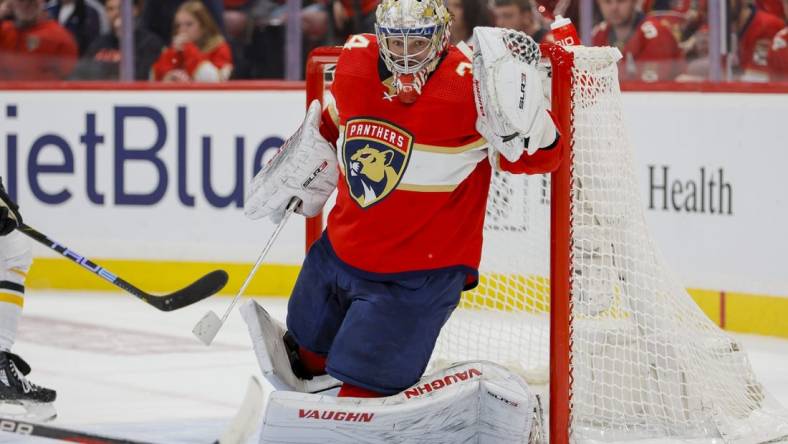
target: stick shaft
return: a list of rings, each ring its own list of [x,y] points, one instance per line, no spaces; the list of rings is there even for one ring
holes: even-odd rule
[[[47,438],[64,442],[99,444],[152,444],[148,442],[117,438],[50,425],[46,425],[10,418],[0,417],[0,435],[4,432],[20,435]],[[264,392],[258,380],[253,376],[248,383],[245,396],[229,427],[225,430],[220,439],[213,441],[213,444],[242,444],[257,429],[259,417],[263,407],[263,400]]]
[[[123,280],[113,273],[101,266],[93,262],[88,258],[63,245],[58,242],[53,240],[44,234],[25,224],[21,224],[18,228],[21,232],[82,267],[92,273],[128,292],[138,296],[142,293],[139,289]]]
[[[247,276],[241,287],[229,306],[226,310],[221,319],[222,325],[227,318],[256,273],[259,267],[271,248],[286,224],[289,218],[301,202],[299,198],[293,198],[288,205],[288,206],[283,217],[272,234],[269,238],[261,252],[254,266]]]
[[[0,431],[22,435],[41,437],[68,442],[99,444],[148,444],[144,442],[115,438],[94,434],[53,426],[39,424],[8,418],[0,418]]]
[[[214,294],[223,288],[228,278],[227,273],[221,270],[216,270],[202,277],[187,287],[165,295],[153,295],[144,291],[68,247],[53,240],[44,234],[27,225],[22,224],[17,229],[24,234],[80,266],[89,272],[99,277],[152,306],[163,311],[169,311],[176,310],[201,300]]]

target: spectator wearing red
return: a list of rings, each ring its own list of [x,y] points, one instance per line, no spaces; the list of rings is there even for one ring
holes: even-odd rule
[[[767,65],[767,57],[775,36],[785,25],[783,20],[759,9],[749,0],[729,0],[728,29],[737,36],[734,47],[738,49],[733,60],[734,74],[737,80],[746,81],[757,81],[764,82],[769,80],[769,69]],[[690,62],[687,80],[697,80],[705,77],[709,67],[708,25],[704,24],[682,45],[686,48],[687,57],[697,59]],[[706,6],[706,0],[700,0],[698,12],[702,12]],[[725,62],[720,60],[720,65]]]
[[[638,80],[647,82],[673,80],[683,70],[683,56],[678,43],[672,32],[656,19],[647,17],[636,10],[636,0],[597,0],[604,21],[595,27],[592,39],[594,46],[617,46],[624,56],[624,61],[619,64],[621,80]]]
[[[447,0],[446,3],[447,8],[453,19],[450,26],[450,44],[456,44],[462,41],[468,42],[472,36],[473,28],[477,26],[493,26],[493,21],[486,0]]]
[[[693,6],[697,8],[697,3],[693,3],[688,0],[656,0],[647,3],[648,9],[644,6],[644,12],[648,18],[655,20],[671,31],[678,42],[682,42],[688,38],[699,26],[697,22],[701,17],[698,12]],[[705,14],[703,18],[705,21]]]
[[[772,41],[767,57],[767,64],[770,76],[770,80],[788,82],[788,26],[786,26],[776,34]],[[782,0],[783,8],[783,16],[788,24],[788,0]]]
[[[548,38],[549,30],[542,24],[541,15],[536,12],[530,0],[494,0],[492,9],[495,26],[505,28],[512,29],[524,32],[533,38],[538,43],[542,43],[553,39]]]
[[[187,81],[223,81],[228,80],[233,69],[231,49],[221,34],[217,25],[206,8],[200,1],[193,0],[182,4],[176,12],[174,21],[172,42],[171,46],[165,49],[152,67],[153,80],[182,82]]]
[[[732,29],[737,32],[739,49],[738,56],[738,73],[742,81],[768,81],[768,76],[767,56],[775,35],[786,25],[782,19],[758,9],[747,0],[731,0],[731,9]]]
[[[0,78],[16,80],[55,80],[67,78],[76,63],[78,51],[76,42],[69,32],[49,17],[44,10],[44,0],[6,0],[0,8],[7,8],[0,16],[10,14],[9,18],[0,22]]]

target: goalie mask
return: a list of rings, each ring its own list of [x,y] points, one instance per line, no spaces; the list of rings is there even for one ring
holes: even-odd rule
[[[429,73],[434,70],[449,41],[449,26],[451,19],[448,11],[441,0],[384,0],[377,6],[375,31],[378,41],[380,55],[389,71],[394,75],[394,86],[400,99],[407,104],[416,100]]]

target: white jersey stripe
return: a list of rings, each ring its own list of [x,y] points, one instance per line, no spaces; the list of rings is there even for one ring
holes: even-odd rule
[[[486,161],[487,151],[479,147],[478,149],[454,154],[447,154],[414,150],[411,154],[410,161],[398,188],[405,186],[415,187],[422,186],[457,186],[468,177],[480,161]]]
[[[449,147],[420,144],[414,144],[407,167],[397,189],[406,191],[429,192],[451,192],[470,175],[480,161],[484,161],[487,156],[487,143],[482,137],[475,141],[460,147]],[[341,172],[345,174],[342,154],[344,143],[344,126],[340,127],[337,155]]]
[[[448,154],[461,153],[467,151],[483,148],[487,145],[487,141],[481,137],[475,141],[460,147],[449,147],[432,145],[418,144],[419,143],[414,144],[414,150],[423,151]]]

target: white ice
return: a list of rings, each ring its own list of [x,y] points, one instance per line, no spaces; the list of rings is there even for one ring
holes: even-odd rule
[[[222,315],[231,298],[215,297],[173,312],[161,312],[129,295],[114,293],[28,291],[16,345],[13,350],[27,360],[34,370],[28,377],[34,383],[58,390],[56,405],[59,417],[50,424],[121,438],[157,443],[209,443],[218,438],[234,414],[243,397],[249,377],[260,373],[243,321],[236,308],[210,347],[203,345],[191,333],[192,326],[210,309]],[[275,315],[284,318],[286,303],[285,298],[259,298]],[[53,442],[48,440],[27,438],[0,432],[0,442]]]
[[[28,291],[15,350],[31,364],[33,371],[29,377],[32,382],[58,390],[57,409],[59,417],[51,424],[115,437],[157,443],[209,443],[218,438],[241,402],[248,378],[260,374],[243,321],[236,308],[210,348],[205,346],[190,334],[193,326],[209,309],[222,315],[231,298],[215,297],[171,313],[162,313],[131,296],[118,293],[95,293]],[[736,335],[748,352],[754,368],[761,381],[778,400],[788,406],[788,340],[744,335]],[[256,299],[276,317],[284,319],[287,299],[266,297]],[[49,440],[28,438],[0,432],[0,443],[22,442],[45,443]]]

